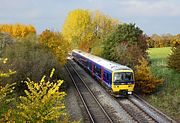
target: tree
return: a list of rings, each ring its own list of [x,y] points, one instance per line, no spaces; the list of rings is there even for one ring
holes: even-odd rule
[[[103,57],[110,60],[126,65],[127,65],[133,68],[134,66],[138,64],[138,59],[142,56],[146,58],[147,58],[147,54],[146,51],[148,47],[147,42],[146,43],[147,36],[143,34],[143,31],[141,30],[133,24],[121,24],[117,26],[117,27],[107,38],[104,43],[103,53]]]
[[[1,24],[0,27],[0,32],[5,32],[10,34],[14,37],[17,38],[21,38],[25,37],[30,34],[36,34],[36,32],[35,28],[31,25],[16,24],[3,24],[5,25]]]
[[[58,72],[60,72],[60,64],[50,49],[43,45],[39,43],[37,37],[33,35],[34,36],[29,36],[25,38],[20,39],[15,42],[11,45],[6,47],[2,55],[4,57],[9,59],[9,64],[6,66],[2,65],[0,66],[0,70],[8,71],[10,68],[13,72],[13,70],[16,70],[16,74],[2,80],[2,82],[6,83],[8,82],[9,83],[16,82],[16,92],[19,94],[21,94],[25,91],[22,91],[28,87],[23,83],[21,82],[27,80],[27,77],[30,78],[35,81],[39,81],[43,75],[48,75],[52,68],[55,68],[57,72],[55,74],[59,79],[60,75]]]
[[[141,92],[146,93],[151,93],[156,91],[157,87],[163,84],[163,80],[162,79],[158,79],[154,77],[150,71],[150,67],[148,65],[148,61],[144,58],[142,57],[138,60],[139,64],[135,66],[135,77],[136,83],[135,87]]]
[[[168,64],[169,68],[171,68],[180,72],[180,45],[176,46],[178,47],[173,47],[172,49],[172,53],[169,57]]]
[[[62,33],[66,40],[70,43],[75,43],[71,41],[73,41],[73,39],[78,38],[77,42],[74,42],[77,43],[77,47],[79,43],[79,42],[85,40],[87,38],[91,38],[92,33],[93,32],[88,30],[91,30],[91,13],[87,10],[79,9],[75,9],[77,10],[74,10],[70,12],[69,13],[65,21],[63,26]],[[87,35],[88,37],[85,36]]]
[[[56,57],[59,62],[60,65],[64,65],[66,63],[66,59],[68,54],[69,47],[70,49],[69,42],[65,40],[61,33],[55,32],[53,32],[49,30],[46,30],[41,33],[43,34],[40,34],[39,38],[39,42],[44,45],[51,49],[51,50]]]
[[[176,46],[180,45],[180,34],[178,34],[174,36],[173,37],[171,41],[171,43],[174,45],[172,46]]]
[[[94,12],[89,12],[91,11],[80,9],[76,9],[78,10],[74,10],[69,13],[64,23],[62,33],[65,38],[66,39],[72,44],[72,48],[77,48],[86,51],[90,52],[91,49],[95,49],[99,48],[97,46],[98,43],[103,41],[104,37],[106,37],[111,31],[118,22],[118,21],[111,18],[105,15],[104,15],[98,11]],[[95,47],[97,48],[94,48]]]
[[[104,41],[106,38],[113,30],[119,23],[119,21],[110,17],[106,15],[105,15],[99,11],[95,11],[91,16],[93,17],[91,17],[92,19],[94,36],[94,40],[93,44],[95,45],[92,46],[92,50],[91,52],[96,55],[101,55],[103,49],[102,45],[104,42]]]
[[[13,40],[11,36],[7,33],[0,33],[0,57],[3,57],[1,56],[5,48],[6,47],[13,43]]]

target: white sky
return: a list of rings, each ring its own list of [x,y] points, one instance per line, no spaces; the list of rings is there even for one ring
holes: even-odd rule
[[[134,23],[143,30],[146,34],[150,35],[154,33],[161,34],[169,33],[176,34],[180,33],[180,0],[0,0],[0,24],[9,23],[16,23],[31,24],[35,26],[37,31],[40,33],[47,28],[56,31],[61,31],[62,26],[67,15],[69,11],[80,8],[84,9],[88,9],[93,11],[98,10],[105,14],[117,19],[120,21],[127,23]]]

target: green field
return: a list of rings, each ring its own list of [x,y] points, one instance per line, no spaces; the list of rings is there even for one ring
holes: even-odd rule
[[[160,90],[158,93],[150,95],[147,99],[150,103],[156,107],[157,107],[162,111],[173,118],[179,122],[180,122],[180,73],[177,72],[167,67],[168,57],[171,52],[171,48],[169,47],[165,48],[151,48],[148,50],[151,61],[151,70],[152,72],[156,77],[164,79],[165,81],[164,87],[160,89]]]

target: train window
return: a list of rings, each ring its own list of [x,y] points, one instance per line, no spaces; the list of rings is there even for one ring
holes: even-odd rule
[[[115,73],[114,78],[114,82],[128,82],[133,81],[133,73],[129,72],[125,72],[121,73]]]
[[[105,73],[103,75],[105,81],[108,81],[109,79],[109,74]]]
[[[127,72],[123,74],[125,75],[124,79],[126,81],[133,81],[133,76],[131,72]]]
[[[88,69],[92,70],[92,65],[90,61],[88,61]]]
[[[100,77],[101,77],[101,69],[99,67],[95,66],[94,65],[94,70],[96,74]]]

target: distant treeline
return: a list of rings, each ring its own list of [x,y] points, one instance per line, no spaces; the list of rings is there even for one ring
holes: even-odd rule
[[[166,47],[176,46],[180,44],[180,34],[174,35],[169,34],[165,34],[161,35],[153,34],[154,35],[150,36],[148,40],[147,40],[149,48],[153,48]]]

